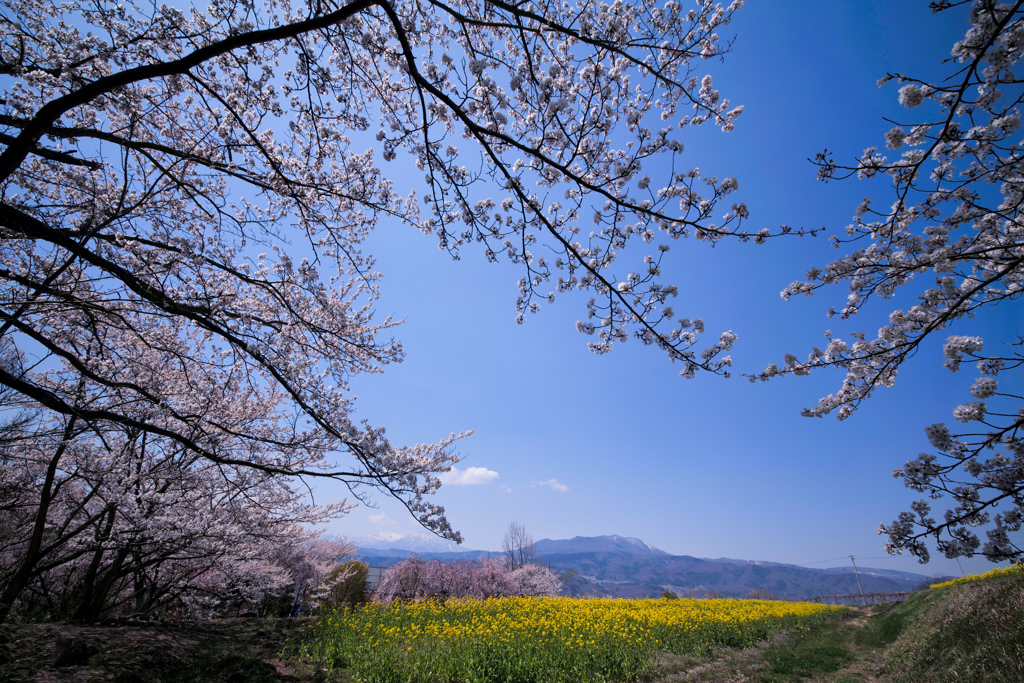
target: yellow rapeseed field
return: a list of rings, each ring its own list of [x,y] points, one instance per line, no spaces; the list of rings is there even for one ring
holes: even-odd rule
[[[324,666],[347,668],[363,683],[462,681],[466,683],[490,683],[494,681],[586,681],[637,680],[651,665],[655,651],[701,653],[717,645],[748,646],[778,630],[830,617],[843,608],[818,604],[752,600],[656,600],[549,598],[534,597],[483,600],[465,599],[389,605],[370,604],[363,608],[341,610],[326,614],[311,626],[303,650]]]
[[[931,585],[930,588],[935,589],[939,588],[995,578],[998,578],[1015,574],[1024,573],[1024,565],[1008,565],[1010,566],[1000,568],[998,567],[985,573],[969,575],[944,582]]]

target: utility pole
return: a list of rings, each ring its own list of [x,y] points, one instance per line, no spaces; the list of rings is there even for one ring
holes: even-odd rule
[[[850,555],[851,561],[853,565],[857,579],[858,587],[859,587],[863,602],[866,607],[866,603],[867,604],[860,578],[859,577],[859,573],[856,566],[853,555]]]

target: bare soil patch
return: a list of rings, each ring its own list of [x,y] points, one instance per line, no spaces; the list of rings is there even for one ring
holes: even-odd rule
[[[0,680],[24,682],[72,682],[113,681],[120,683],[155,681],[174,683],[187,681],[292,682],[318,680],[317,673],[292,657],[281,658],[281,651],[289,634],[302,625],[299,620],[225,619],[206,622],[139,623],[97,626],[66,624],[17,624],[0,627]]]

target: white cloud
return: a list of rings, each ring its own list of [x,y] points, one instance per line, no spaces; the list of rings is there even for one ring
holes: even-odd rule
[[[465,470],[460,470],[454,467],[449,471],[438,476],[443,484],[458,486],[486,484],[499,477],[499,473],[487,469],[483,467],[469,467]]]
[[[375,524],[379,524],[390,525],[395,524],[394,520],[388,517],[387,513],[382,512],[378,514],[373,514],[369,515],[369,519],[371,523]]]
[[[557,479],[553,478],[548,480],[533,482],[531,486],[545,486],[559,492],[565,492],[569,490],[569,487],[557,481]]]
[[[511,494],[513,490],[509,487],[500,484],[500,488],[505,492]]]

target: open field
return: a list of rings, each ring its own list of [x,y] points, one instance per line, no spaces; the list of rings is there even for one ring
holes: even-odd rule
[[[343,610],[325,615],[310,626],[304,651],[323,667],[349,669],[365,683],[456,681],[483,683],[490,681],[543,681],[577,683],[646,678],[651,673],[656,652],[704,655],[717,646],[748,647],[786,628],[807,627],[842,611],[832,606],[757,600],[643,600],[552,598],[506,598],[486,601],[466,599],[412,604],[372,605],[360,610]]]
[[[824,683],[947,681],[990,681],[1002,683],[1024,681],[1024,576],[1018,574],[917,592],[903,604],[848,609],[808,623],[779,623],[781,630],[751,645],[752,638],[765,636],[733,619],[721,619],[717,632],[726,642],[716,644],[701,639],[688,629],[667,637],[655,618],[667,603],[680,603],[679,610],[689,601],[650,601],[647,625],[633,621],[634,634],[644,627],[659,644],[650,667],[609,680],[654,683],[724,682],[777,683],[812,680]],[[150,681],[173,682],[254,681],[258,683],[354,682],[360,679],[350,663],[336,658],[331,669],[312,657],[344,653],[344,640],[326,641],[339,621],[310,619],[292,620],[234,619],[209,622],[91,626],[56,624],[10,625],[3,628],[0,650],[0,681]],[[631,667],[622,631],[596,651],[594,658]],[[387,627],[383,613],[370,611],[357,622],[362,628]],[[666,652],[661,639],[675,636],[677,645],[707,643],[686,651]],[[720,601],[734,604],[739,614],[755,614],[757,601]],[[550,638],[543,621],[535,621],[525,629],[534,631],[538,641]],[[451,631],[473,627],[472,614],[468,622],[448,619]],[[503,679],[441,677],[423,678],[435,682]],[[391,621],[390,628],[412,623],[407,609],[406,621]],[[519,658],[524,661],[544,653],[526,651]],[[613,619],[607,624],[630,628],[627,621]],[[515,680],[559,680],[556,676]],[[547,611],[548,618],[557,619],[557,612]],[[712,614],[714,601],[704,606]],[[395,648],[398,641],[381,645]],[[431,608],[422,607],[424,618]]]

